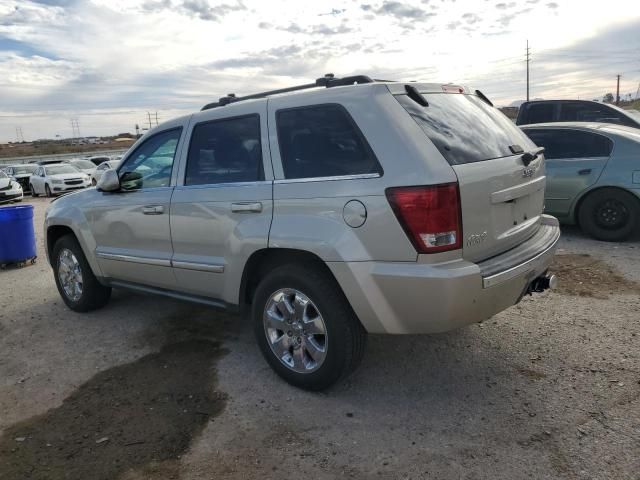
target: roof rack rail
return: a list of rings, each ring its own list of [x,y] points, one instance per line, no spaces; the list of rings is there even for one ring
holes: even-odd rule
[[[218,107],[245,100],[263,98],[272,95],[314,88],[321,87],[329,88],[339,86],[343,86],[356,84],[371,83],[378,81],[364,75],[357,75],[340,78],[336,78],[333,73],[329,73],[320,78],[316,79],[314,83],[305,84],[253,94],[241,97],[237,97],[233,92],[225,96],[220,98],[218,102],[214,102],[207,104],[201,109],[202,111]]]

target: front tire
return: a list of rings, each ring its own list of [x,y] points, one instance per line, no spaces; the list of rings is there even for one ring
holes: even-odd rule
[[[101,308],[108,303],[111,293],[111,288],[101,285],[93,273],[77,240],[73,235],[65,235],[56,241],[52,254],[53,269],[57,288],[65,304],[72,310],[79,312],[85,312]]]
[[[34,198],[38,197],[38,195],[35,190],[34,186],[31,184],[30,183],[30,188],[31,196]]]
[[[258,285],[253,299],[252,320],[257,342],[266,360],[279,376],[296,387],[316,391],[325,389],[346,376],[357,367],[364,353],[366,342],[366,333],[339,287],[331,276],[318,268],[306,268],[296,265],[285,265],[269,272]]]
[[[45,187],[45,196],[49,198],[50,197],[52,197],[52,193],[48,184],[46,184]]]
[[[637,227],[640,214],[640,202],[631,194],[625,191],[611,188],[605,188],[590,193],[581,204],[578,213],[578,222],[585,233],[598,240],[615,242],[625,240],[633,234]]]

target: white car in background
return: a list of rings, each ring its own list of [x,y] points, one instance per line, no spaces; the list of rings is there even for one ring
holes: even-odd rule
[[[102,163],[97,167],[91,175],[91,182],[94,187],[102,176],[105,171],[112,169],[116,169],[121,161],[118,160],[110,160]]]
[[[97,168],[95,164],[88,160],[82,159],[73,159],[66,162],[72,165],[82,172],[86,174],[91,176],[96,169]]]
[[[29,180],[32,196],[44,195],[48,197],[58,194],[86,188],[91,185],[91,180],[90,176],[80,171],[72,165],[65,163],[58,163],[54,164],[40,165]]]
[[[22,201],[23,197],[23,190],[21,186],[18,181],[13,178],[8,176],[3,170],[0,170],[0,204],[7,202],[18,202]]]

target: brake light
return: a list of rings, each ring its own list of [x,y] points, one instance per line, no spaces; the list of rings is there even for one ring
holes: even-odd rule
[[[434,253],[452,250],[461,248],[462,226],[459,192],[457,183],[446,184],[431,186],[402,187],[390,188],[386,190],[388,200],[396,216],[418,253]]]
[[[460,86],[449,84],[447,85],[442,85],[442,89],[444,93],[460,93],[460,94],[464,93],[464,88]]]

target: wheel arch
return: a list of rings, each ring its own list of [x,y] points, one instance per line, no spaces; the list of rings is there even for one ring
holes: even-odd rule
[[[342,292],[341,286],[325,262],[317,255],[309,251],[286,248],[265,248],[253,252],[245,264],[241,279],[239,297],[239,305],[242,310],[252,303],[253,293],[259,282],[262,277],[273,268],[285,265],[296,264],[301,264],[322,270],[333,279]]]

